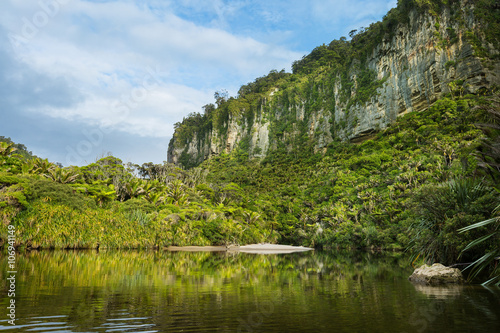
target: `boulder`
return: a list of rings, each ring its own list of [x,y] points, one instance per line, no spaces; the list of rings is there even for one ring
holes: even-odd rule
[[[450,268],[438,263],[436,263],[431,266],[427,265],[424,265],[416,269],[413,273],[409,278],[411,282],[424,284],[428,285],[453,284],[459,284],[464,283],[464,279],[460,270],[456,268]]]

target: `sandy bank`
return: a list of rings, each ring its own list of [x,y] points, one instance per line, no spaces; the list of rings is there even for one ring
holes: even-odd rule
[[[185,246],[183,247],[171,246],[166,249],[169,251],[177,251],[200,252],[221,252],[225,251],[236,252],[248,253],[265,254],[275,254],[286,253],[303,252],[313,250],[313,248],[304,247],[300,246],[280,245],[276,244],[250,244],[252,245],[236,246],[228,246],[230,247],[222,246]]]
[[[170,246],[166,249],[169,251],[175,252],[179,251],[190,252],[224,252],[228,250],[227,247],[223,246]]]

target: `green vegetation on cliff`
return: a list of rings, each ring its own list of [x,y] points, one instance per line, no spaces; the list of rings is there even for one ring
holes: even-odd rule
[[[462,96],[469,92],[490,94],[496,87],[475,80],[476,86],[472,92],[466,78],[471,74],[467,66],[474,66],[471,61],[482,59],[478,65],[494,69],[497,65],[500,36],[498,24],[500,11],[494,0],[468,1],[444,1],[400,0],[396,8],[391,9],[382,21],[351,31],[349,41],[344,37],[316,48],[309,54],[292,64],[292,74],[274,70],[267,75],[241,87],[236,97],[229,97],[226,92],[216,92],[216,103],[205,105],[203,114],[193,113],[175,125],[175,133],[169,145],[169,160],[186,168],[197,166],[207,158],[223,151],[227,152],[238,149],[241,159],[266,156],[271,151],[285,147],[289,152],[296,154],[306,150],[306,155],[323,148],[334,139],[347,140],[378,131],[407,110],[424,110],[440,97]],[[382,65],[375,65],[384,55],[399,51],[398,56],[388,57]],[[418,65],[412,59],[419,56],[427,63]],[[407,43],[400,49],[386,46]],[[388,95],[383,101],[377,99],[381,94]],[[364,120],[363,112],[373,114]],[[445,16],[448,26],[442,25]],[[476,75],[484,77],[484,72]],[[262,134],[254,134],[263,129]],[[373,106],[382,103],[382,107]]]

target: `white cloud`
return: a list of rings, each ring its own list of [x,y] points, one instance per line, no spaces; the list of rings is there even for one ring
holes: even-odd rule
[[[98,122],[117,127],[135,135],[148,135],[163,137],[171,135],[174,122],[182,120],[182,116],[192,112],[201,111],[201,107],[212,100],[213,91],[208,92],[204,84],[195,78],[205,79],[214,73],[228,77],[253,78],[274,68],[288,67],[298,55],[281,47],[265,44],[248,37],[239,37],[217,28],[199,26],[167,12],[161,15],[150,8],[138,7],[131,2],[113,2],[99,3],[74,0],[69,3],[32,39],[16,48],[18,59],[32,70],[54,78],[62,77],[85,97],[85,101],[69,108],[49,107],[39,110],[35,106],[31,108],[32,112],[41,112],[49,116],[66,119],[76,119],[90,123]],[[20,14],[14,10],[29,12],[29,8],[16,2],[10,2],[12,11],[7,29],[14,31],[20,27],[12,17]],[[161,74],[157,77],[148,79],[155,87],[139,96],[144,89],[143,84],[150,68],[161,68]],[[220,1],[213,10],[220,14],[227,11]],[[115,111],[129,109],[129,113],[117,115]],[[123,102],[124,98],[132,101],[133,108]],[[228,80],[226,84],[232,87],[235,83]]]
[[[43,110],[48,116],[70,120],[82,119],[91,124],[113,130],[120,130],[134,135],[164,138],[173,135],[173,124],[191,112],[200,111],[202,105],[206,104],[212,97],[212,93],[200,91],[181,85],[168,84],[160,86],[156,86],[149,89],[133,88],[128,94],[124,94],[115,99],[104,98],[95,96],[87,99],[81,104],[68,108],[55,108]]]

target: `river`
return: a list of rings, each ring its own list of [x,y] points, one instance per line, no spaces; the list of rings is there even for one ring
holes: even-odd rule
[[[500,289],[475,286],[430,287],[414,285],[407,280],[412,271],[407,257],[403,253],[323,252],[314,251],[301,253],[268,255],[216,252],[102,251],[34,251],[17,255],[15,262],[15,282],[11,283],[7,256],[1,255],[0,261],[2,293],[0,305],[0,330],[16,332],[278,332],[500,332]],[[8,313],[13,298],[15,303],[15,326],[10,325]],[[9,298],[9,290],[14,284],[15,296]]]

